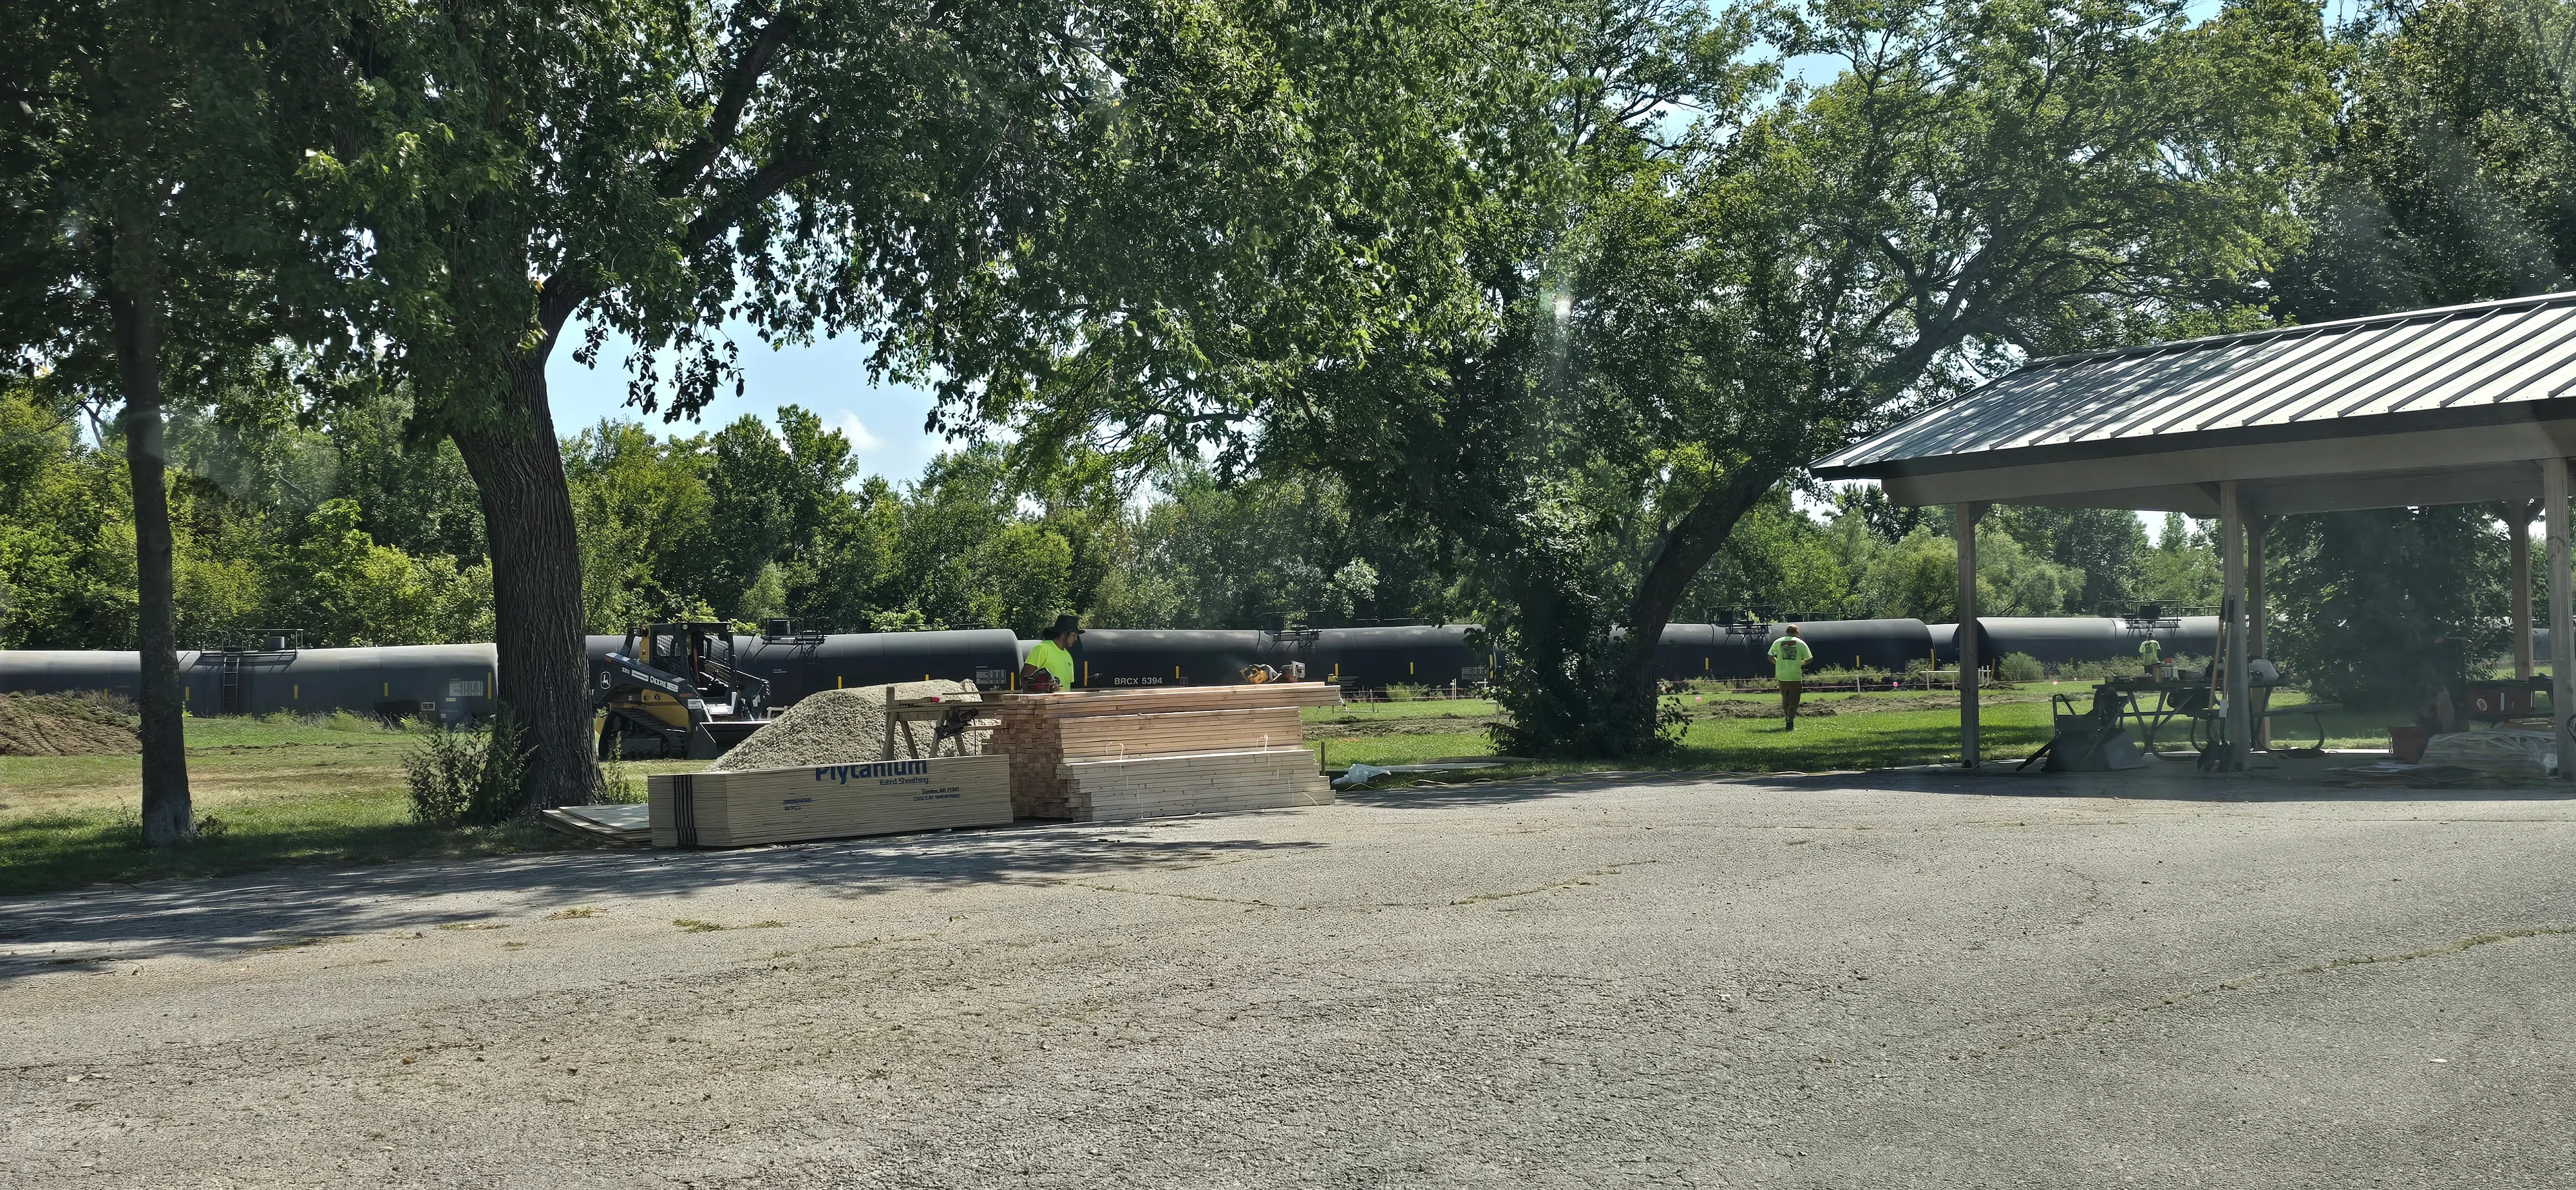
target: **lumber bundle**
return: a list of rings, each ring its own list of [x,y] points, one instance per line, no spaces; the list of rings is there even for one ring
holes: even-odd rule
[[[649,844],[651,837],[648,806],[634,804],[608,804],[563,807],[541,811],[540,817],[545,823],[575,836],[620,845]]]
[[[1012,804],[1019,816],[1093,821],[1209,811],[1319,805],[1333,800],[1315,755],[1303,748],[1298,707],[1339,705],[1339,688],[1326,682],[1002,696],[997,702],[1001,724],[987,748],[1009,755]]]
[[[1069,762],[1060,769],[1067,806],[1080,806],[1085,820],[1103,821],[1194,813],[1327,805],[1335,798],[1313,752],[1292,748]]]
[[[652,843],[658,847],[719,847],[1005,824],[1012,819],[1009,759],[995,754],[800,767],[796,768],[658,775],[648,778]]]

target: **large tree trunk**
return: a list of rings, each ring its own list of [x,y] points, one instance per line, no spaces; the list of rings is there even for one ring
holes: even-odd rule
[[[182,696],[175,638],[174,548],[165,477],[166,453],[160,379],[161,330],[147,272],[138,268],[108,270],[111,275],[144,271],[144,277],[124,276],[107,287],[124,401],[123,422],[137,546],[140,743],[142,756],[141,822],[145,843],[156,847],[192,839],[195,826],[186,765]]]
[[[1653,708],[1655,695],[1655,665],[1660,638],[1683,592],[1729,537],[1739,521],[1782,476],[1780,469],[1760,464],[1746,464],[1714,487],[1670,530],[1632,600],[1628,620],[1628,648],[1618,680],[1635,705]]]
[[[531,750],[526,791],[531,807],[544,808],[595,801],[597,774],[590,732],[580,563],[574,517],[549,405],[544,367],[548,353],[540,349],[524,355],[512,374],[505,416],[453,437],[479,489],[493,570],[500,697],[524,732],[520,745]]]

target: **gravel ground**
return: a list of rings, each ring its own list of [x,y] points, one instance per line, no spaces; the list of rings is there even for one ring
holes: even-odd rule
[[[0,1185],[1209,1187],[1614,1186],[2568,1186],[2576,1175],[2567,1106],[2576,1095],[2576,895],[2564,873],[2576,803],[2303,790],[2258,782],[1916,775],[1742,779],[1644,778],[1384,791],[1328,808],[1108,826],[1042,826],[719,854],[600,852],[166,884],[0,902]]]
[[[935,680],[822,691],[807,695],[708,766],[712,770],[744,770],[866,762],[883,758],[888,697],[900,699],[977,692],[972,681]],[[965,753],[979,753],[989,730],[970,730],[963,738]],[[911,728],[923,751],[931,746],[936,724],[918,723]]]

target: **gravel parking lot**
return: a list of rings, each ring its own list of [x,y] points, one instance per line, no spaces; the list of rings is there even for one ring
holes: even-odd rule
[[[2564,1186],[2575,1182],[2576,893],[2566,875],[2576,803],[2482,793],[2450,801],[2224,781],[1917,775],[1756,779],[1634,778],[1375,792],[1330,808],[1104,827],[1048,826],[732,853],[603,852],[158,884],[0,902],[0,1185],[21,1186],[1881,1186]]]

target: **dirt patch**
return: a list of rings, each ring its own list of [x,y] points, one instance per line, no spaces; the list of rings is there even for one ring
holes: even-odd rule
[[[885,739],[885,709],[889,697],[914,698],[935,695],[974,694],[977,688],[972,681],[942,680],[819,691],[802,699],[709,766],[712,771],[735,771],[874,761],[882,758]],[[966,753],[980,753],[988,731],[970,731],[964,739]],[[917,724],[911,728],[924,752],[930,747],[933,725]]]
[[[1904,698],[1860,695],[1827,699],[1810,692],[1801,702],[1801,718],[1864,714],[1959,710],[1960,702],[1955,694]],[[1775,699],[1756,700],[1728,700],[1684,706],[1688,715],[1695,719],[1782,718],[1781,708]],[[2048,701],[2045,696],[2018,695],[2012,696],[1980,696],[1981,707]]]
[[[0,695],[0,756],[130,755],[140,753],[135,706],[131,701],[109,692],[91,691],[63,694],[35,695]]]
[[[1377,719],[1349,717],[1304,725],[1303,736],[1306,741],[1401,736],[1442,735],[1483,731],[1507,721],[1500,715],[1420,717]]]

